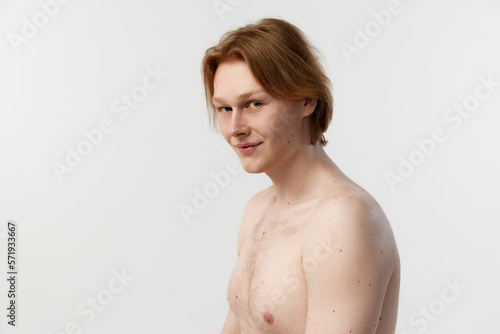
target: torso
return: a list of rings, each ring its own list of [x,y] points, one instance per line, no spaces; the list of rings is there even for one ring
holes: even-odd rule
[[[313,199],[288,209],[277,212],[271,209],[273,191],[268,189],[263,192],[257,205],[246,219],[246,228],[240,253],[231,277],[228,289],[228,299],[231,309],[239,322],[241,333],[269,333],[304,334],[307,320],[307,287],[301,261],[301,253],[304,238],[321,237],[321,231],[315,231],[314,222],[317,208],[325,199]],[[399,285],[399,267],[397,267],[388,286],[386,295],[393,299],[398,297]],[[397,317],[397,301],[385,299],[381,315],[386,318]],[[363,189],[359,194],[352,193],[348,195],[367,196]],[[386,334],[382,327],[376,334]]]

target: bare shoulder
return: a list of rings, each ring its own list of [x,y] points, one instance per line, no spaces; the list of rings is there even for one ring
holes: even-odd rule
[[[308,290],[308,320],[306,333],[323,332],[333,329],[337,332],[370,333],[377,327],[377,333],[394,333],[397,311],[399,288],[399,257],[391,227],[385,214],[375,199],[361,188],[355,185],[346,184],[337,187],[319,201],[303,235],[301,259]]]
[[[367,192],[359,186],[345,185],[334,189],[318,203],[304,236],[304,253],[313,252],[318,243],[318,238],[325,240],[340,250],[344,247],[344,251],[351,251],[371,258],[376,254],[382,254],[386,256],[376,258],[391,272],[399,262],[399,256],[391,226],[383,210],[377,201]]]
[[[239,255],[244,245],[245,240],[247,235],[260,220],[265,206],[269,200],[271,193],[272,185],[252,196],[247,203],[240,226],[238,236],[238,255]]]

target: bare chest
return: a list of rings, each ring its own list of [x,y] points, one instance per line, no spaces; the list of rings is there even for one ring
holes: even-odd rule
[[[231,308],[239,320],[242,333],[303,333],[305,329],[305,320],[307,313],[307,293],[304,276],[301,267],[301,236],[302,224],[287,221],[279,222],[263,219],[254,228],[247,238],[239,256],[231,277],[228,290],[228,300]]]

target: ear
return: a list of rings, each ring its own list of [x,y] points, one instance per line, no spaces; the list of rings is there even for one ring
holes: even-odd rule
[[[310,116],[315,110],[317,105],[317,99],[307,98],[305,98],[304,101],[304,117]]]

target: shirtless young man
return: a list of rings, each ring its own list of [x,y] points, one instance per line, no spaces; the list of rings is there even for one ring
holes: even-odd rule
[[[323,133],[331,120],[333,104],[329,80],[325,75],[313,49],[301,31],[286,21],[275,19],[265,19],[225,34],[218,45],[207,50],[202,65],[207,102],[213,124],[217,124],[223,136],[240,158],[243,168],[250,173],[266,173],[274,184],[250,198],[245,210],[238,237],[238,258],[228,286],[229,311],[221,333],[257,333],[310,334],[314,333],[391,334],[395,331],[399,298],[400,268],[398,251],[389,222],[376,200],[346,176],[325,153],[323,147],[326,143]]]

